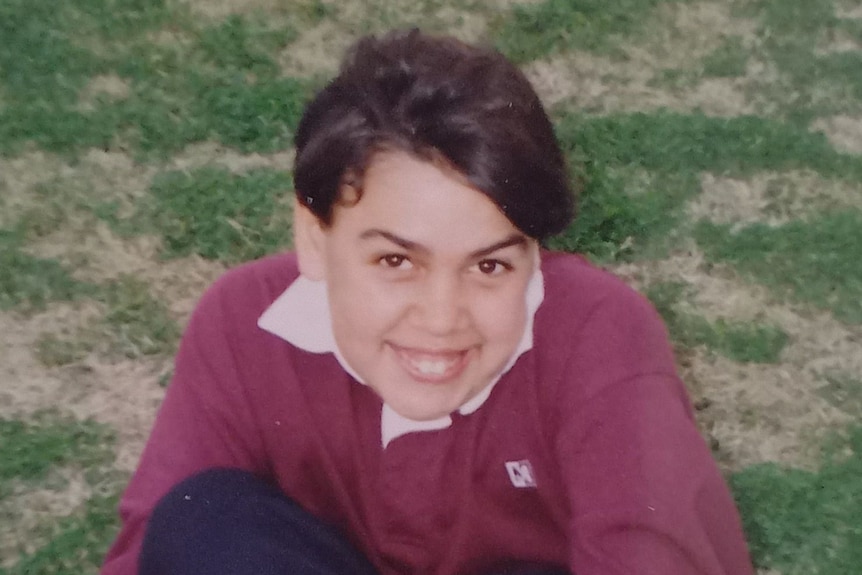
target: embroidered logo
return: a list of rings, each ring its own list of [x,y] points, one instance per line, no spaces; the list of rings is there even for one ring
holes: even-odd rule
[[[518,461],[511,461],[504,463],[512,485],[518,488],[533,488],[537,487],[532,467],[528,460],[522,460]]]

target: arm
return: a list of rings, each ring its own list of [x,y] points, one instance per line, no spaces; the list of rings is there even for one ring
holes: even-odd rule
[[[675,372],[673,359],[663,326],[648,302],[628,293],[606,299],[593,310],[581,328],[567,368],[559,405],[566,405],[555,447],[566,478],[571,512],[571,569],[578,575],[628,575],[633,574],[678,575],[750,575],[752,570],[735,506],[728,489],[696,427],[687,395]]]
[[[224,303],[230,300],[222,280],[205,294],[193,315],[182,340],[176,360],[175,372],[138,467],[120,503],[121,531],[109,552],[101,571],[102,575],[129,575],[137,572],[137,560],[143,536],[151,510],[168,490],[183,479],[205,469],[216,467],[233,467],[259,473],[264,472],[264,451],[252,408],[246,396],[241,368],[236,360],[237,349],[232,340],[231,328],[237,329],[236,321],[232,322]],[[253,323],[257,316],[247,319]]]

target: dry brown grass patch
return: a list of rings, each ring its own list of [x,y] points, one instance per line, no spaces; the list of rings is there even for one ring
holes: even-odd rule
[[[430,2],[408,2],[404,0],[386,1],[378,0],[374,2],[347,1],[335,5],[333,15],[319,24],[303,30],[296,41],[282,51],[278,58],[281,69],[286,75],[327,78],[336,75],[341,60],[348,47],[365,34],[381,34],[393,29],[419,25],[427,31],[448,34],[469,42],[480,42],[487,39],[489,20],[495,11],[507,8],[516,2],[505,0],[497,0],[486,3],[481,8],[440,6]]]
[[[862,155],[862,118],[841,115],[828,118],[819,119],[812,125],[812,129],[823,132],[837,150],[847,153]]]
[[[545,104],[549,106],[564,103],[580,110],[602,113],[648,111],[666,108],[681,111],[700,111],[710,116],[728,117],[751,113],[754,109],[747,99],[745,79],[707,78],[690,87],[671,89],[654,84],[653,79],[660,70],[651,58],[641,59],[636,51],[635,57],[622,61],[586,53],[572,53],[559,55],[529,64],[524,70]]]
[[[644,27],[645,32],[631,44],[622,46],[623,56],[610,57],[580,52],[565,53],[529,64],[524,70],[546,104],[550,106],[563,102],[571,103],[576,108],[600,113],[642,111],[666,108],[684,111],[699,110],[708,115],[729,116],[751,113],[753,109],[746,94],[750,78],[707,78],[693,84],[678,87],[664,86],[654,80],[666,69],[693,69],[698,66],[702,58],[722,44],[728,32],[754,43],[755,27],[752,22],[731,16],[729,6],[714,1],[693,4],[663,4]]]
[[[765,288],[748,284],[739,278],[732,269],[721,266],[706,266],[702,254],[692,245],[684,252],[680,252],[665,260],[619,266],[615,271],[641,289],[659,281],[683,282],[691,287],[692,301],[680,303],[681,309],[713,320],[750,321],[778,326],[788,334],[789,340],[778,364],[741,364],[703,349],[683,350],[679,358],[683,377],[689,386],[695,403],[704,407],[697,415],[706,435],[719,443],[718,458],[727,469],[735,470],[751,464],[769,461],[790,465],[809,467],[816,464],[820,441],[824,435],[852,421],[853,415],[829,403],[820,393],[828,373],[862,373],[862,357],[857,353],[862,329],[845,326],[828,314],[814,313],[804,308],[776,302]]]
[[[278,63],[283,73],[289,76],[306,77],[331,77],[336,74],[344,51],[355,41],[356,37],[344,31],[343,26],[328,18],[316,26],[309,27],[299,33],[299,37],[278,55]]]
[[[57,335],[74,334],[88,326],[103,313],[101,307],[93,302],[51,304],[45,311],[26,318],[11,312],[0,312],[0,381],[3,385],[0,389],[0,417],[9,418],[63,406],[60,398],[64,385],[59,369],[47,369],[36,356],[36,349],[39,339],[48,333]]]
[[[164,395],[164,389],[157,384],[159,380],[169,369],[173,359],[157,357],[133,361],[105,362],[95,358],[62,370],[62,376],[65,383],[62,396],[66,409],[80,419],[91,419],[110,426],[116,433],[116,454],[115,468],[127,474],[134,470],[153,423],[156,413]]]
[[[180,0],[181,4],[187,5],[193,15],[212,20],[218,20],[223,19],[231,15],[259,11],[270,13],[277,13],[292,0]]]
[[[33,151],[11,158],[0,157],[0,205],[0,227],[7,227],[13,225],[24,212],[34,207],[34,198],[33,189],[40,184],[46,184],[59,176],[64,168],[68,169],[64,161],[56,156],[40,151]]]
[[[55,523],[59,518],[68,516],[82,507],[92,495],[92,489],[84,477],[84,473],[79,470],[55,469],[48,481],[52,486],[48,488],[32,489],[22,485],[13,489],[13,494],[0,502],[0,567],[8,568],[20,559],[19,552],[32,553],[46,542],[36,533]]]
[[[843,0],[843,6],[839,6],[836,11],[837,17],[845,19],[862,19],[862,5],[858,4],[858,0]]]
[[[853,208],[862,210],[862,186],[849,182],[826,179],[814,173],[801,171],[784,173],[761,173],[749,178],[736,178],[716,176],[707,172],[701,176],[701,194],[687,206],[689,218],[695,221],[706,218],[717,223],[745,225],[759,222],[771,225],[779,225],[797,218],[803,218],[814,212],[833,209]]]
[[[47,311],[26,319],[7,313],[0,313],[0,381],[4,382],[0,395],[0,418],[18,418],[49,409],[59,409],[64,413],[70,413],[80,420],[90,418],[109,425],[116,432],[117,468],[127,473],[133,470],[164,392],[158,384],[160,377],[168,371],[172,362],[172,358],[156,357],[134,361],[103,358],[94,353],[80,361],[62,367],[46,368],[35,356],[36,341],[45,333],[61,333],[60,325],[71,332],[90,329],[93,322],[99,318],[101,311],[94,303],[77,305],[67,304],[51,305]]]
[[[208,166],[224,167],[234,173],[242,173],[257,168],[270,168],[276,170],[289,171],[293,168],[294,150],[290,149],[268,154],[255,153],[243,154],[216,142],[208,141],[188,146],[179,153],[172,157],[167,167],[176,170],[193,170]]]
[[[728,35],[741,36],[746,43],[754,43],[756,38],[756,22],[732,15],[730,2],[701,2],[697,3],[669,3],[660,5],[652,18],[645,26],[647,37],[642,46],[660,66],[677,68],[689,66],[697,63],[721,44]]]
[[[117,75],[110,74],[108,75],[101,75],[93,77],[88,84],[84,87],[79,96],[80,107],[85,110],[93,110],[100,99],[106,99],[109,101],[115,101],[127,99],[130,94],[130,87],[128,82]]]

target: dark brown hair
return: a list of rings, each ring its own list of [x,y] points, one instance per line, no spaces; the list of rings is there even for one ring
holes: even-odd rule
[[[467,178],[467,182],[490,198],[516,227],[530,237],[542,240],[563,230],[574,216],[574,194],[570,188],[565,162],[554,135],[553,128],[532,86],[519,70],[497,51],[472,46],[448,37],[434,37],[412,30],[393,32],[381,38],[365,37],[351,48],[344,60],[339,75],[317,94],[305,110],[296,134],[295,186],[300,200],[326,225],[331,224],[334,204],[348,178],[361,194],[361,178],[375,152],[385,148],[401,149],[429,161],[442,160]]]

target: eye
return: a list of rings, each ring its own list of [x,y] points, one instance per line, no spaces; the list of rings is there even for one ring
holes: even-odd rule
[[[387,254],[378,259],[378,263],[386,268],[406,270],[412,268],[412,264],[406,256],[401,254]]]
[[[476,263],[478,271],[484,275],[492,276],[501,274],[512,269],[512,266],[501,261],[493,259],[480,260],[477,264]]]

